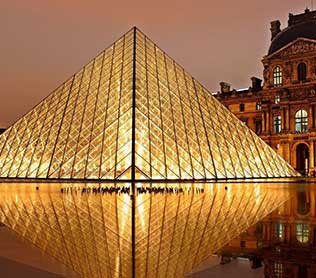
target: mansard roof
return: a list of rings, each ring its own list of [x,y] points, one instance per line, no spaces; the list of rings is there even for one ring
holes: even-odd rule
[[[299,38],[313,39],[314,41],[316,38],[316,19],[311,19],[313,20],[308,20],[297,24],[291,25],[285,29],[280,32],[272,41],[268,52],[268,55],[270,55],[292,42]]]

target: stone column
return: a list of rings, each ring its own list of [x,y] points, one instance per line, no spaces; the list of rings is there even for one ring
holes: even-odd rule
[[[287,108],[283,108],[282,111],[282,130],[284,131],[288,128],[286,127],[287,125],[286,110],[286,109]]]
[[[309,167],[310,169],[314,169],[315,167],[315,142],[313,139],[310,144],[310,151],[309,155],[310,163]]]
[[[308,117],[308,124],[309,128],[313,128],[315,127],[314,118],[314,112],[313,105],[311,105],[309,106]]]
[[[262,132],[266,132],[266,120],[265,122],[266,113],[264,110],[261,115],[262,115]]]
[[[290,130],[290,116],[289,109],[286,109],[285,113],[286,111],[286,130]]]
[[[316,126],[315,125],[315,106],[313,103],[312,108],[312,127],[314,130]]]
[[[270,115],[269,111],[266,111],[266,131],[270,133],[271,132],[270,125],[271,125],[270,122],[271,122]]]

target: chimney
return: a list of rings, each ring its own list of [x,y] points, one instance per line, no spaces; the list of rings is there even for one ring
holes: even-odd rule
[[[230,92],[230,88],[231,86],[229,83],[225,82],[220,82],[221,93],[226,93]]]
[[[260,91],[262,88],[262,80],[256,77],[251,77],[252,85],[252,90],[256,92],[256,91]]]
[[[271,29],[270,27],[271,33],[271,40],[273,40],[277,34],[281,32],[281,27],[280,29],[281,24],[279,20],[274,20],[276,21],[273,21],[269,24],[271,24]]]

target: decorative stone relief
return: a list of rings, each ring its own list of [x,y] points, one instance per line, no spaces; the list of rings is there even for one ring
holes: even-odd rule
[[[311,60],[311,64],[310,73],[311,78],[315,80],[316,78],[316,58],[314,58]]]
[[[264,65],[264,69],[263,74],[264,82],[265,86],[269,86],[271,84],[270,75],[270,69],[268,65]]]
[[[291,80],[292,75],[293,71],[293,67],[291,62],[287,62],[285,63],[284,72],[284,78],[287,80]]]
[[[315,88],[312,88],[310,91],[309,96],[314,97],[316,96],[316,92]]]
[[[307,90],[299,89],[301,90],[297,90],[291,91],[291,100],[305,100],[308,96],[309,92]]]
[[[301,54],[309,52],[316,51],[316,43],[314,43],[303,41],[299,41],[294,44],[280,52],[280,54],[279,54],[281,57],[290,56],[298,54]]]

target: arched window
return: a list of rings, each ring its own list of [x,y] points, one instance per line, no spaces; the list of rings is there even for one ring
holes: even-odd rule
[[[302,109],[300,110],[298,110],[295,115],[295,132],[300,133],[302,133],[307,132],[308,128],[308,115],[306,111]]]
[[[281,86],[282,84],[282,70],[280,66],[276,66],[273,71],[273,84],[276,86]]]
[[[296,237],[298,241],[298,242],[303,243],[307,243],[309,239],[309,228],[308,224],[296,224]]]
[[[297,77],[299,81],[305,81],[306,79],[307,70],[306,69],[306,64],[304,63],[300,63],[299,65],[298,63],[297,70],[297,76],[299,77]]]

